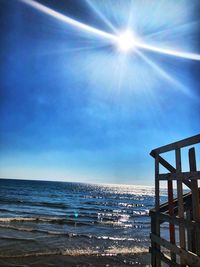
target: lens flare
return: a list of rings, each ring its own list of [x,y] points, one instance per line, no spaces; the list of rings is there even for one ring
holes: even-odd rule
[[[86,24],[80,22],[62,14],[53,10],[53,9],[47,7],[35,1],[31,0],[19,0],[22,2],[40,11],[57,19],[66,23],[79,29],[90,33],[104,38],[112,40],[116,40],[117,39],[115,35],[108,33],[90,26]]]
[[[135,46],[135,38],[133,34],[130,30],[126,30],[126,31],[122,33],[119,35],[117,44],[119,49],[120,50],[124,52],[129,52],[133,50]]]
[[[33,0],[19,0],[22,2],[46,14],[51,16],[72,26],[78,29],[92,34],[108,40],[113,44],[113,43],[118,45],[121,51],[126,52],[131,50],[135,47],[142,50],[148,50],[153,52],[176,57],[183,58],[191,60],[200,60],[200,54],[178,51],[171,49],[165,48],[161,48],[157,46],[147,44],[141,41],[136,41],[133,35],[129,30],[124,33],[122,33],[122,35],[117,36],[116,34],[112,34],[101,30],[80,22],[53,10],[53,9],[47,7]]]

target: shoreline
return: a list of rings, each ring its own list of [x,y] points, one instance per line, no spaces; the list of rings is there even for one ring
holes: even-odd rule
[[[137,266],[146,267],[150,267],[150,253],[137,253],[136,254],[118,255],[114,255],[109,256],[109,255],[104,256],[100,255],[82,256],[84,255],[78,256],[70,256],[58,255],[36,256],[38,257],[32,256],[23,257],[4,258],[0,257],[0,266],[8,267],[13,266],[17,267],[18,266],[28,266],[39,267],[37,266],[44,267],[51,266],[62,267],[66,266],[75,267],[82,266],[99,267],[104,266],[109,267],[115,266],[119,267],[128,266],[136,267]]]

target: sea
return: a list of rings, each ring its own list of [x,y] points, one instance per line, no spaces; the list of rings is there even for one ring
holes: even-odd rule
[[[154,188],[150,186],[90,184],[67,182],[34,181],[28,180],[6,179],[0,179],[0,266],[108,266],[150,266],[150,256],[148,252],[150,244],[149,233],[150,235],[150,223],[149,210],[153,208],[155,199],[154,194]],[[162,195],[163,203],[167,197],[164,189]]]

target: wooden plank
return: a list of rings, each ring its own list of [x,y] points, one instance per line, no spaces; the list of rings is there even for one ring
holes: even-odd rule
[[[173,150],[182,148],[188,146],[193,145],[199,143],[200,143],[200,134],[193,136],[179,141],[177,142],[172,143],[155,149],[151,151],[150,155],[153,156],[157,155],[161,153],[167,152]]]
[[[160,260],[164,262],[170,266],[171,267],[181,267],[181,265],[173,261],[166,255],[165,255],[160,251],[155,250],[154,252],[156,256],[156,257],[160,258]],[[152,253],[152,249],[150,248],[149,252]]]
[[[181,180],[177,180],[177,189],[178,207],[178,214],[180,218],[184,218],[184,211],[183,194],[182,182]],[[180,246],[183,250],[184,249],[186,248],[185,235],[185,229],[184,224],[180,224],[179,229],[179,234]],[[176,162],[176,172],[177,176],[179,176],[181,171],[181,153],[180,148],[179,148],[175,150]],[[182,265],[184,266],[186,265],[185,262],[184,258],[181,256],[180,260]]]
[[[170,181],[175,180],[180,180],[184,182],[184,179],[196,180],[200,179],[200,171],[193,171],[189,172],[180,172],[180,174],[178,177],[176,173],[169,173],[159,174],[157,177],[157,179],[162,180],[166,180]]]
[[[184,194],[183,197],[184,202],[184,206],[185,212],[187,209],[191,209],[192,202],[191,197],[191,192]],[[160,205],[159,212],[168,212],[169,208],[168,202],[166,203],[164,203]],[[178,200],[177,198],[173,200],[174,206],[174,210],[175,214],[179,214],[176,212],[175,211],[177,210],[178,206]],[[151,209],[150,212],[151,214],[151,211],[155,211],[155,209]],[[199,190],[199,197],[200,195],[200,188]]]
[[[164,167],[170,172],[172,173],[176,173],[176,169],[169,163],[163,158],[160,156],[158,156],[159,162]],[[191,182],[189,181],[184,181],[184,184],[190,188],[191,188]]]
[[[199,198],[198,181],[196,180],[192,180],[191,182],[192,200],[192,205],[193,219],[198,222],[200,222],[200,205]],[[195,150],[196,149],[192,148],[190,149],[189,150],[189,159],[190,171],[192,172],[196,172],[197,169],[196,164],[196,159]],[[196,252],[200,257],[200,233],[199,229],[196,229],[196,233],[194,234],[193,238],[195,241],[195,245],[196,247],[194,252]]]
[[[159,157],[159,163],[163,165],[167,170],[173,173],[177,172],[176,171],[176,169],[168,162],[162,157],[159,155],[158,159]]]
[[[180,247],[176,245],[172,244],[168,241],[163,238],[157,236],[153,234],[150,235],[152,241],[155,242],[161,246],[165,247],[165,248],[175,252],[176,254],[180,255],[181,259],[182,257],[186,263],[194,267],[200,266],[200,257],[197,255]]]
[[[183,218],[176,217],[174,214],[174,216],[170,216],[169,214],[160,213],[156,215],[159,216],[160,220],[161,223],[168,222],[179,226],[180,224],[184,224],[185,227],[191,229],[198,229],[196,228],[200,229],[200,222],[197,222],[191,219]]]

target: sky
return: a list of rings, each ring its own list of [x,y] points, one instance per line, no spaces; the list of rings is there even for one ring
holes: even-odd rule
[[[199,82],[200,60],[200,2],[187,0],[178,1],[170,0],[125,0],[68,0],[64,1],[42,0],[36,2],[58,13],[49,14],[34,6],[34,0],[0,0],[0,23],[1,27],[0,58],[0,177],[7,178],[37,179],[100,183],[118,183],[151,185],[154,181],[154,163],[149,154],[152,149],[200,133],[200,87]],[[130,51],[122,51],[118,42],[108,36],[118,37],[128,30],[131,34],[134,43]],[[61,14],[66,17],[97,29],[106,34],[98,34],[86,29],[59,18],[56,14]],[[169,54],[169,50],[177,52]]]

